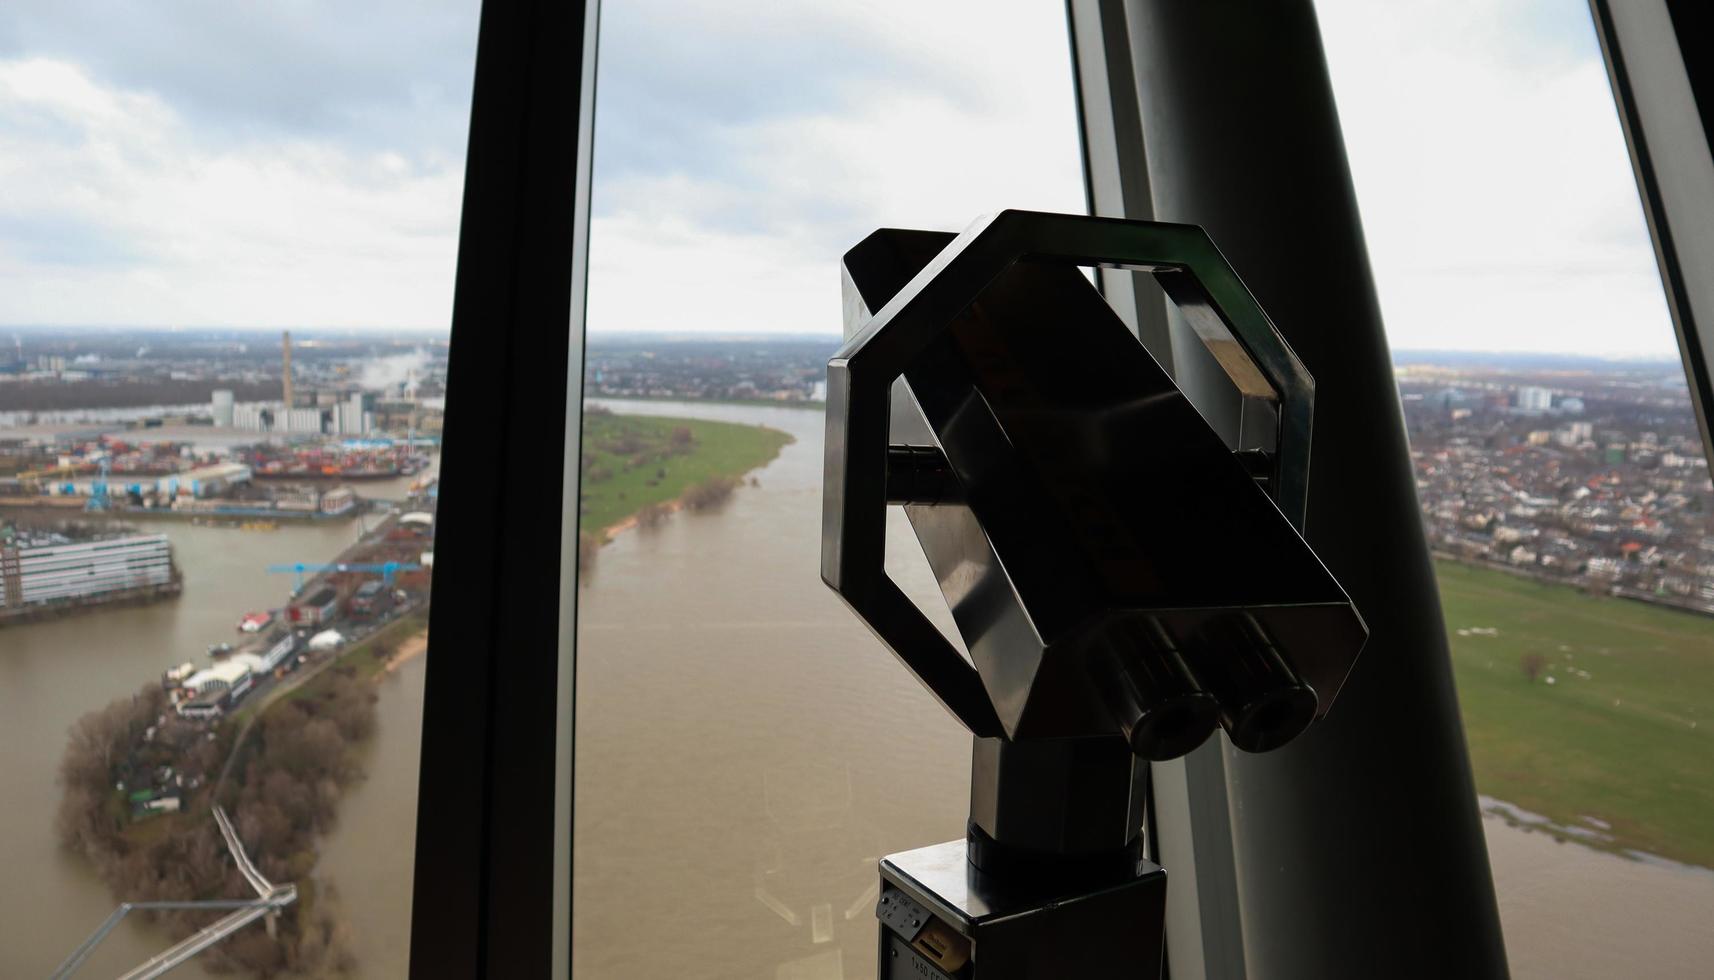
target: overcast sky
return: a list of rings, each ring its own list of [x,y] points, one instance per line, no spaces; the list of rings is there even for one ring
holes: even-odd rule
[[[109,3],[104,0],[6,0],[0,4],[0,324],[440,327],[449,314],[476,13],[475,0]],[[777,0],[609,0],[603,5],[589,317],[592,331],[837,332],[839,254],[875,226],[957,227],[1001,206],[1077,211],[1083,202],[1063,9],[1054,2],[781,3]],[[1320,4],[1328,52],[1391,340],[1395,347],[1671,355],[1674,344],[1625,152],[1583,0],[1329,0]]]

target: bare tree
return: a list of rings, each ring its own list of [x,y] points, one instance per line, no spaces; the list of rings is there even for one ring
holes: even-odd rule
[[[1548,664],[1548,658],[1542,653],[1535,651],[1531,651],[1523,654],[1520,659],[1520,666],[1525,677],[1532,683],[1539,679]]]
[[[580,532],[578,542],[578,576],[587,583],[588,577],[593,574],[599,552],[603,542],[598,535],[588,532]]]
[[[655,503],[646,506],[637,512],[637,522],[639,527],[646,530],[653,530],[664,524],[671,512],[671,508],[663,504]]]
[[[699,512],[713,509],[725,503],[732,495],[739,484],[735,478],[723,476],[713,476],[693,486],[686,491],[683,498],[685,506],[691,510]]]

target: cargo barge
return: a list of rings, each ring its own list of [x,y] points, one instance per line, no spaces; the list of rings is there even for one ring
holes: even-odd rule
[[[139,516],[189,518],[225,523],[254,524],[261,522],[343,520],[356,516],[368,503],[349,487],[339,486],[323,489],[313,486],[300,485],[267,489],[253,488],[250,492],[223,498],[201,499],[178,499],[169,507],[142,507],[120,506],[119,510]]]
[[[414,475],[427,467],[428,459],[404,443],[387,440],[373,440],[334,445],[290,448],[264,444],[237,451],[257,480],[312,480],[364,481],[387,480]]]

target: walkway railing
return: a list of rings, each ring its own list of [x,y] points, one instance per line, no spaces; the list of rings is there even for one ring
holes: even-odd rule
[[[294,902],[297,896],[295,885],[275,886],[263,876],[250,859],[223,809],[217,805],[212,809],[215,819],[240,872],[259,896],[253,900],[123,902],[94,933],[74,950],[52,975],[52,980],[62,980],[78,969],[127,914],[134,910],[200,910],[233,909],[231,913],[201,929],[122,975],[119,980],[145,980],[163,975],[241,928]]]

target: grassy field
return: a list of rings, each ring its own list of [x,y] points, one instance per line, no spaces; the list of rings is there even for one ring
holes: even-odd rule
[[[697,420],[646,417],[586,412],[584,418],[581,481],[582,530],[600,535],[647,506],[675,501],[691,488],[712,479],[740,477],[772,460],[792,437],[767,427]]]
[[[693,401],[699,404],[712,404],[780,408],[811,409],[819,411],[825,409],[826,403],[820,400],[806,400],[790,401],[775,399],[756,398],[748,399],[691,399],[669,396],[657,396],[593,394],[589,396],[606,401],[671,402],[680,402]]]
[[[1625,600],[1587,595],[1569,586],[1538,583],[1492,570],[1439,561],[1437,569],[1463,715],[1479,791],[1551,818],[1558,825],[1600,829],[1585,818],[1608,823],[1614,849],[1631,848],[1714,868],[1714,619]],[[1524,668],[1526,658],[1541,658],[1537,679],[1531,680]]]

